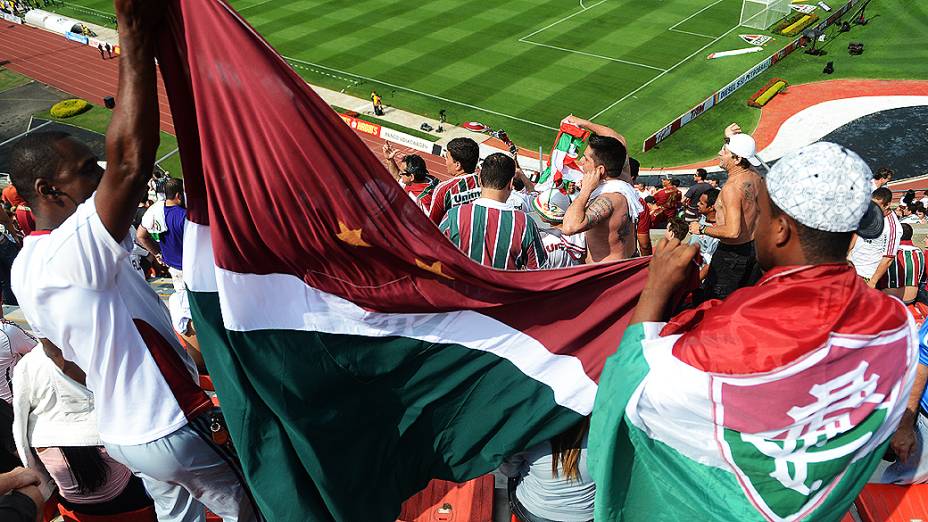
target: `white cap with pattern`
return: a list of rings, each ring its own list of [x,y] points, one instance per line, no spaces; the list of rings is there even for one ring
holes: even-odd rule
[[[862,158],[854,152],[834,143],[820,142],[807,146],[780,159],[766,176],[766,184],[771,200],[783,211],[801,224],[814,229],[830,232],[846,232],[857,231],[870,205],[872,172]]]

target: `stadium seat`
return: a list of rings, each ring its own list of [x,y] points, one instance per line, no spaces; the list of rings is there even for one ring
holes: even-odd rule
[[[855,503],[862,522],[909,522],[928,518],[928,485],[904,486],[869,484],[863,490]]]
[[[486,475],[462,484],[438,480],[434,480],[424,489],[404,503],[398,522],[491,522],[493,514],[493,491],[494,483],[492,475]]]
[[[915,320],[916,324],[920,327],[928,317],[928,306],[927,305],[917,302],[907,305]]]

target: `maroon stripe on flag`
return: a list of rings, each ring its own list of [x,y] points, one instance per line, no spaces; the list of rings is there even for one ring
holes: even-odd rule
[[[769,271],[757,285],[736,291],[723,301],[711,301],[677,316],[663,329],[662,335],[683,334],[674,347],[674,354],[682,361],[703,371],[725,374],[745,374],[770,371],[790,363],[825,344],[830,335],[871,336],[900,328],[908,321],[905,309],[898,301],[868,287],[848,264],[830,264],[807,267],[780,267]],[[770,310],[776,310],[775,318],[771,318]]]
[[[192,221],[210,226],[216,265],[237,274],[291,274],[315,289],[349,300],[367,310],[391,313],[430,313],[470,309],[491,316],[543,342],[552,352],[578,355],[590,377],[598,378],[604,359],[614,352],[643,285],[647,260],[583,266],[559,271],[501,272],[475,263],[448,241],[405,193],[368,148],[265,41],[221,1],[179,0],[162,32],[158,56],[178,134]],[[468,217],[461,213],[461,240],[467,245]],[[440,261],[441,275],[420,268]]]

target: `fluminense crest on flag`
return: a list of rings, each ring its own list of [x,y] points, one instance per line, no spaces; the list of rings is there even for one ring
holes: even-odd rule
[[[905,382],[899,378],[903,369],[890,367],[895,359],[877,356],[883,350],[905,355],[909,331],[905,328],[873,340],[863,347],[859,339],[835,335],[828,345],[794,364],[768,374],[755,377],[710,377],[715,415],[719,426],[714,436],[729,463],[736,470],[744,492],[769,520],[793,520],[809,514],[836,485],[851,462],[871,452],[894,432],[895,427],[885,424],[887,414],[899,405],[901,387]],[[755,404],[764,404],[763,415],[758,414]],[[826,364],[829,370],[824,374],[820,369]]]
[[[586,145],[586,140],[590,137],[590,132],[562,121],[552,149],[548,166],[541,176],[537,185],[539,191],[553,187],[561,188],[567,183],[579,183],[583,177],[582,171],[576,161],[582,153]]]
[[[917,363],[917,336],[914,323],[902,304],[867,288],[847,265],[772,268],[757,286],[739,290],[721,302],[707,303],[677,316],[669,323],[639,323],[628,328],[620,347],[604,369],[591,422],[589,445],[590,470],[597,484],[596,521],[734,520],[767,522],[822,521],[836,522],[842,518],[878,464],[906,406]],[[759,319],[766,310],[777,310],[778,318]],[[802,294],[816,304],[804,305],[794,298]],[[876,323],[865,323],[875,313],[882,318]]]
[[[761,46],[767,43],[772,40],[772,37],[768,35],[746,34],[742,34],[738,36],[749,44],[756,46]]]

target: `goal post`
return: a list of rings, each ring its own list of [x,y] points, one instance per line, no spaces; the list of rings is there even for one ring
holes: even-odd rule
[[[790,0],[743,0],[740,22],[741,26],[757,29],[766,30],[776,22],[786,16],[790,11]]]

